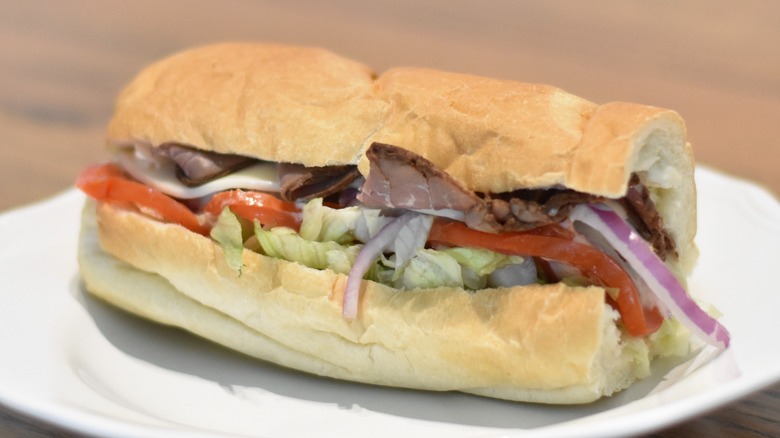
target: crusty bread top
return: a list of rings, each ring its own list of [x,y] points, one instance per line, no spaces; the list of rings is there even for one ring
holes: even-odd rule
[[[220,44],[185,51],[147,67],[119,96],[108,133],[109,142],[145,142],[155,146],[173,141],[203,149],[252,156],[268,160],[312,165],[359,164],[364,174],[369,170],[363,152],[374,141],[396,145],[424,156],[469,188],[481,192],[505,192],[517,189],[562,185],[576,190],[618,198],[625,193],[630,173],[662,166],[649,185],[670,186],[681,179],[664,173],[670,164],[678,171],[686,169],[691,156],[681,118],[673,111],[635,104],[613,103],[599,106],[555,87],[415,68],[393,68],[376,79],[370,68],[321,49],[258,44]],[[642,152],[649,143],[659,143],[650,151]]]
[[[551,86],[532,84],[417,68],[396,68],[383,73],[377,80],[378,97],[388,100],[390,106],[387,119],[370,140],[396,145],[422,155],[474,191],[500,193],[522,188],[535,188],[562,185],[580,191],[613,197],[624,196],[631,172],[648,170],[637,160],[650,135],[663,136],[663,146],[680,158],[690,159],[685,140],[685,129],[681,118],[673,111],[636,104],[614,103],[600,106]],[[364,174],[368,167],[364,158],[361,163]]]
[[[682,119],[676,112],[656,107],[620,102],[598,105],[551,86],[531,84],[416,68],[396,68],[383,73],[377,80],[378,95],[389,102],[388,119],[370,140],[401,146],[425,157],[471,190],[499,193],[517,189],[562,186],[583,192],[617,198],[625,195],[631,174],[636,172],[649,188],[681,255],[679,266],[684,273],[689,271],[698,254],[692,242],[696,232],[696,202],[693,157]],[[364,157],[358,165],[364,174],[368,171],[368,160]]]
[[[469,188],[482,192],[504,192],[523,187],[546,187],[566,182],[566,171],[589,115],[595,108],[594,104],[550,86],[514,82],[418,68],[395,68],[384,73],[377,81],[379,94],[390,103],[389,116],[382,129],[371,138],[375,141],[401,146],[425,157]],[[360,163],[361,169],[368,168],[365,160]]]
[[[321,49],[255,44],[222,44],[185,51],[148,67],[120,94],[108,134],[110,143],[144,142],[155,146],[173,141],[203,149],[252,156],[267,160],[316,166],[357,163],[364,174],[369,170],[363,153],[373,141],[394,144],[424,156],[470,189],[483,192],[500,192],[560,185],[584,192],[616,198],[625,194],[631,173],[637,172],[651,193],[680,252],[684,272],[697,256],[693,241],[696,229],[693,159],[682,119],[674,111],[642,105],[618,102],[597,105],[555,87],[414,68],[394,68],[376,78],[369,68]]]
[[[373,97],[373,82],[375,75],[368,67],[321,49],[257,44],[226,43],[193,49],[179,53],[147,67],[122,91],[116,103],[114,116],[109,125],[108,140],[113,143],[143,142],[155,146],[171,142],[185,144],[207,150],[251,156],[273,161],[298,162],[314,167],[354,162],[357,158],[357,148],[381,123],[385,104]]]

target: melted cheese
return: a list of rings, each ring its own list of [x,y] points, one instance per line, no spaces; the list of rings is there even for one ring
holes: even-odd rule
[[[176,175],[176,165],[171,161],[149,161],[140,159],[130,150],[120,150],[117,157],[120,164],[132,177],[145,184],[171,196],[182,199],[191,199],[200,198],[221,191],[232,189],[242,189],[269,192],[278,192],[280,188],[275,163],[261,162],[233,173],[194,187],[190,187],[180,182]]]

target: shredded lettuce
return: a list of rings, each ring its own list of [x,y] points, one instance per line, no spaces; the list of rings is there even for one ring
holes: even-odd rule
[[[299,263],[315,269],[324,269],[328,268],[340,273],[348,274],[351,266],[362,245],[344,246],[334,241],[313,241],[305,239],[293,230],[285,227],[278,227],[266,230],[257,222],[255,222],[255,235],[264,253],[269,256]]]
[[[649,376],[651,372],[651,360],[657,357],[684,357],[690,353],[690,331],[681,323],[675,319],[669,318],[664,321],[658,330],[645,338],[626,337],[624,340],[626,348],[624,350],[636,376],[642,378]]]
[[[240,272],[243,265],[243,239],[242,226],[239,220],[236,216],[229,208],[225,208],[218,217],[215,226],[210,230],[210,235],[219,245],[222,249],[225,256],[226,263],[233,269]]]
[[[331,208],[324,205],[322,198],[316,198],[309,201],[303,208],[303,219],[300,230],[300,236],[306,240],[323,242],[331,241],[343,244],[358,241],[364,243],[374,236],[383,227],[392,219],[380,215],[381,211],[377,209],[365,209],[358,207],[347,207],[339,209]]]
[[[481,276],[469,268],[461,265],[461,271],[463,282],[464,288],[471,290],[477,290],[486,288],[488,285],[488,275],[483,275]]]
[[[455,259],[461,267],[461,274],[464,286],[468,289],[475,290],[482,289],[488,286],[489,279],[489,275],[498,269],[511,265],[519,265],[523,263],[523,257],[512,255],[506,255],[484,249],[472,248],[448,248],[439,250]]]
[[[512,264],[520,264],[524,261],[523,257],[511,255],[506,255],[484,249],[470,248],[448,248],[440,250],[454,258],[460,265],[469,269],[479,276],[484,276],[489,274],[499,268]]]
[[[350,271],[359,251],[362,246],[360,245],[354,245],[346,247],[341,247],[344,249],[326,251],[327,267],[336,272],[344,274],[349,274]]]
[[[406,289],[423,288],[450,287],[463,287],[463,280],[461,267],[457,260],[444,252],[428,249],[418,249],[415,254],[409,261],[399,278],[396,287],[401,287]]]
[[[330,269],[339,273],[348,274],[365,242],[369,241],[393,218],[381,215],[381,210],[352,207],[336,209],[325,206],[321,198],[310,200],[304,207],[300,232],[284,227],[265,229],[255,222],[251,248],[269,256],[299,263],[315,269]],[[445,286],[460,287],[476,290],[486,287],[488,276],[495,270],[505,266],[522,263],[523,257],[505,255],[484,249],[458,248],[426,249],[425,242],[433,220],[432,216],[419,214],[409,221],[383,255],[371,265],[364,278],[399,288],[432,288]],[[220,215],[210,235],[223,248],[228,265],[240,272],[244,247],[241,222],[227,207]]]
[[[303,219],[300,230],[300,236],[306,240],[323,242],[330,241],[340,243],[347,243],[354,240],[354,236],[352,232],[355,223],[358,219],[360,215],[360,209],[357,207],[349,207],[341,209],[334,209],[324,206],[322,198],[315,198],[307,203],[303,209]]]
[[[677,320],[673,318],[669,318],[664,321],[659,329],[655,332],[648,336],[654,354],[662,357],[677,356],[684,356],[689,353],[690,345],[690,330]]]

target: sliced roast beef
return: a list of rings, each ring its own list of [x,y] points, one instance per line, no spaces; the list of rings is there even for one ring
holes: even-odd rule
[[[369,175],[363,185],[358,198],[364,205],[374,208],[390,207],[423,210],[447,210],[468,211],[482,202],[475,193],[463,187],[449,175],[435,167],[429,160],[399,147],[380,143],[373,143],[366,152],[370,165]]]
[[[469,228],[496,233],[527,230],[548,224],[560,222],[567,218],[570,210],[577,204],[604,201],[602,197],[567,189],[556,188],[542,189],[524,189],[498,194],[480,194],[467,189],[425,158],[404,149],[387,144],[373,143],[366,153],[370,166],[370,172],[357,198],[365,205],[376,208],[389,207],[415,209],[441,210],[448,209],[462,212],[464,221]],[[663,222],[648,193],[637,176],[633,174],[627,196],[620,201],[637,224],[638,231],[652,244],[657,253],[663,258],[668,254],[675,253],[674,242],[663,226]]]
[[[622,201],[638,232],[647,240],[651,243],[656,253],[660,255],[672,254],[677,255],[676,244],[664,227],[663,220],[650,197],[648,190],[640,181],[639,177],[635,174],[630,178],[629,187],[625,196]]]
[[[357,167],[353,165],[318,167],[307,167],[300,164],[280,163],[277,168],[280,182],[280,194],[283,199],[288,201],[303,200],[320,197],[324,198],[340,192],[350,186],[360,175]]]
[[[200,150],[179,144],[171,143],[160,146],[158,153],[168,157],[177,164],[177,177],[182,183],[191,187],[200,185],[248,166],[258,161],[248,157]]]
[[[560,221],[566,217],[569,208],[578,203],[590,201],[592,196],[568,190],[523,190],[497,195],[485,195],[476,193],[466,188],[425,158],[404,149],[387,144],[373,143],[366,153],[371,167],[358,199],[367,206],[376,208],[383,207],[435,210],[455,210],[464,213],[464,221],[469,227],[483,231],[496,232],[525,230]]]
[[[532,229],[542,225],[560,222],[567,218],[570,209],[581,203],[594,202],[604,199],[596,196],[567,189],[530,189],[498,194],[491,194],[483,195],[484,207],[479,206],[466,213],[466,224],[474,224],[473,228],[482,229],[495,232],[516,231],[522,231]]]

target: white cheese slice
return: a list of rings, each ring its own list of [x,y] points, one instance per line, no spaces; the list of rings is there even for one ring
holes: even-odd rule
[[[275,163],[261,162],[238,171],[197,186],[190,187],[180,182],[176,175],[176,165],[173,161],[162,160],[153,162],[139,159],[135,155],[132,150],[119,150],[117,157],[122,167],[134,178],[143,183],[173,197],[183,199],[191,199],[200,198],[221,191],[232,189],[241,189],[271,192],[279,192],[280,188]]]

